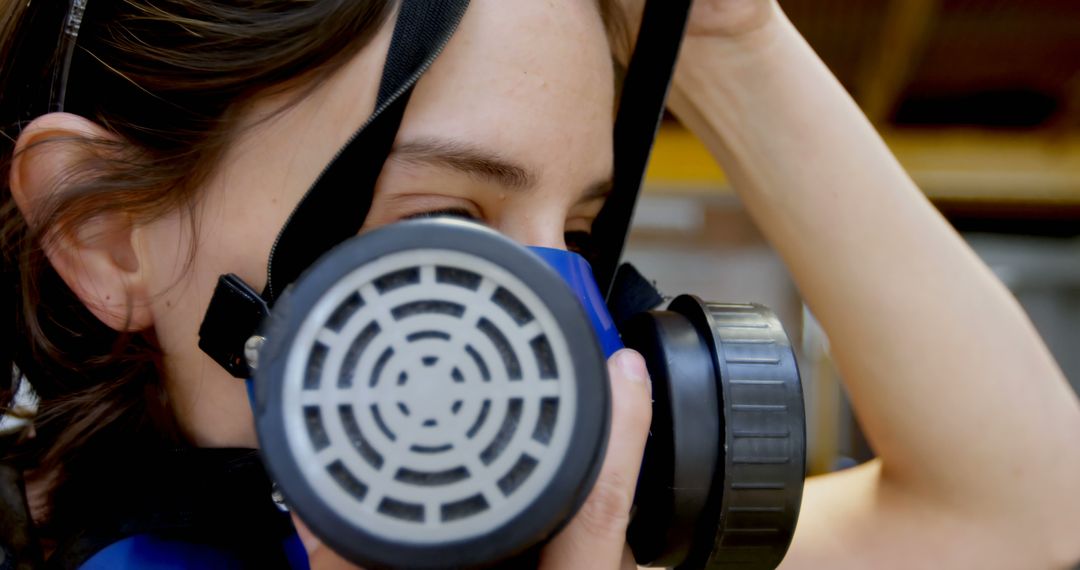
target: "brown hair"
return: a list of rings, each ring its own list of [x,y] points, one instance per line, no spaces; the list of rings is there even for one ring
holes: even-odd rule
[[[89,1],[72,67],[65,109],[89,118],[110,131],[120,143],[97,140],[57,140],[46,143],[72,145],[80,152],[80,166],[57,183],[53,199],[35,211],[32,225],[22,218],[8,190],[0,203],[3,304],[7,316],[0,369],[19,369],[0,385],[0,406],[9,407],[21,376],[30,382],[38,399],[33,438],[21,437],[5,451],[8,460],[55,483],[50,520],[55,534],[63,534],[67,518],[87,509],[87,497],[100,494],[103,485],[158,450],[182,444],[159,375],[159,354],[148,334],[118,334],[95,319],[50,267],[43,253],[44,242],[101,215],[120,208],[139,222],[192,203],[193,192],[217,162],[235,130],[242,105],[264,91],[285,89],[295,82],[324,79],[364,46],[382,25],[393,7],[391,0],[338,0],[265,2],[185,0]],[[6,64],[0,72],[0,116],[6,135],[0,143],[0,173],[6,191],[13,141],[30,107],[44,108],[45,90],[29,89],[38,100],[21,100],[25,86],[44,84],[57,64],[56,46],[65,15],[55,9],[66,2],[8,2],[0,10],[0,52]]]
[[[81,164],[56,184],[52,199],[35,211],[31,225],[21,215],[7,190],[0,199],[0,299],[5,327],[0,342],[0,371],[12,366],[19,371],[0,383],[0,413],[10,406],[21,377],[29,382],[39,399],[33,419],[33,438],[22,432],[0,444],[0,456],[36,477],[53,481],[49,533],[63,535],[70,515],[95,508],[86,496],[107,495],[102,486],[116,488],[116,477],[156,451],[183,444],[160,380],[159,353],[150,334],[120,334],[95,319],[52,269],[42,252],[44,243],[100,215],[121,209],[139,223],[192,204],[195,190],[213,169],[236,130],[244,105],[262,93],[319,84],[365,45],[386,20],[393,7],[393,0],[284,0],[253,2],[242,0],[90,0],[69,77],[65,110],[87,117],[108,130],[118,141],[57,139],[46,143],[70,145],[80,151]],[[68,2],[6,2],[0,12],[0,102],[0,178],[6,190],[13,143],[23,122],[45,111],[46,85],[58,63],[57,45]],[[613,0],[599,0],[600,10],[613,36],[625,37]]]

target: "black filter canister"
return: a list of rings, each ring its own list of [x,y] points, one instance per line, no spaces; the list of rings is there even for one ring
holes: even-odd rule
[[[654,404],[653,423],[635,501],[636,506],[628,537],[638,564],[667,567],[765,569],[776,568],[786,552],[797,521],[805,471],[805,423],[801,384],[792,348],[776,316],[763,306],[707,303],[686,294],[674,300],[665,311],[650,311],[631,318],[622,331],[626,345],[643,353],[652,376]]]
[[[708,348],[687,318],[672,311],[653,311],[637,315],[628,322],[623,335],[624,342],[644,355],[653,380],[653,420],[651,434],[638,483],[635,516],[627,536],[639,562],[657,566],[674,566],[685,560],[691,550],[696,523],[706,505],[720,451],[720,430],[717,393],[713,363],[707,358]]]

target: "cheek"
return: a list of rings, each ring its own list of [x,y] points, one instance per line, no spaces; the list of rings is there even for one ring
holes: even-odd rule
[[[159,344],[167,356],[182,356],[188,360],[201,358],[201,351],[197,348],[198,330],[220,275],[234,272],[258,292],[265,286],[267,259],[273,242],[290,209],[279,200],[254,200],[235,187],[231,193],[213,185],[203,189],[199,203],[193,212],[179,211],[157,220],[141,230],[141,248],[147,287],[150,292],[155,331]]]
[[[140,229],[138,238],[142,276],[149,291],[154,322],[155,335],[163,351],[172,352],[191,336],[191,324],[186,324],[185,315],[190,315],[197,310],[196,294],[200,288],[200,280],[193,269],[197,264],[195,233],[188,217],[178,212],[174,212]]]

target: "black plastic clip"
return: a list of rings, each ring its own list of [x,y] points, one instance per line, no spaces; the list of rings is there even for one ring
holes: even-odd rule
[[[249,378],[252,372],[245,356],[245,344],[257,331],[269,313],[269,307],[263,298],[235,274],[227,274],[220,277],[209,306],[199,331],[199,347],[234,377],[241,378]]]

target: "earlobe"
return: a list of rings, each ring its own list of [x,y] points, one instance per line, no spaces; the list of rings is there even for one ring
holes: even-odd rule
[[[130,217],[121,211],[106,211],[94,215],[75,228],[60,234],[47,227],[40,233],[45,253],[56,271],[68,286],[97,318],[114,330],[127,331],[143,330],[151,326],[153,319],[139,256],[134,244],[134,226]],[[63,113],[54,113],[37,118],[23,130],[17,142],[9,174],[9,185],[12,195],[24,218],[31,224],[42,223],[48,207],[69,188],[66,180],[87,179],[77,173],[89,147],[77,141],[111,139],[109,133],[85,118]]]
[[[134,247],[134,230],[128,217],[122,213],[99,214],[80,226],[73,235],[57,236],[46,244],[45,251],[52,265],[67,285],[96,317],[112,329],[119,331],[136,331],[148,329],[153,322],[150,300],[144,281],[141,262]]]

